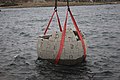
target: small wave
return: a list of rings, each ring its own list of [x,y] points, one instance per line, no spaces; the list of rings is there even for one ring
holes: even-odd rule
[[[103,44],[103,46],[110,46],[110,44]]]
[[[36,22],[45,22],[49,19],[36,20],[38,19],[34,20],[26,20],[18,21],[14,22],[17,24],[26,23],[30,23],[33,22],[31,23]]]
[[[104,71],[100,73],[105,76],[109,76],[113,75],[113,72],[109,71]]]
[[[0,52],[5,52],[6,50],[6,48],[0,48]]]
[[[102,34],[109,34],[109,32],[105,31],[107,32],[102,32]]]
[[[30,34],[23,32],[22,32],[18,35],[26,37],[30,37]]]
[[[26,63],[26,58],[22,56],[18,55],[17,54],[14,58],[13,63],[11,64],[16,65],[30,65],[27,61]]]
[[[117,51],[120,51],[120,48],[118,48]]]
[[[4,72],[0,72],[0,77],[5,77],[6,75],[6,73]]]
[[[119,56],[113,55],[111,56],[110,57],[110,58],[114,58],[115,59],[119,58]]]
[[[109,38],[114,39],[117,37],[115,36],[109,36]]]
[[[37,78],[39,77],[35,75],[30,75],[32,76],[29,76],[25,79],[28,80],[41,80]]]

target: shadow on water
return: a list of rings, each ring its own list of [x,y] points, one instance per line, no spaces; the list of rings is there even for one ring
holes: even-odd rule
[[[34,80],[32,79],[40,80],[38,79],[47,80],[69,80],[67,79],[71,80],[82,79],[88,80],[91,80],[94,75],[95,74],[91,73],[90,68],[89,70],[86,66],[87,62],[85,62],[81,64],[72,66],[58,65],[53,64],[48,62],[49,61],[43,60],[45,61],[41,60],[37,60],[35,61],[36,65],[36,69],[35,70],[37,71],[37,75],[38,76],[34,75],[26,79],[29,80]]]

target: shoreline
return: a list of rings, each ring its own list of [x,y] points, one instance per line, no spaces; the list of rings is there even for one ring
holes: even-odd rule
[[[0,8],[23,8],[36,7],[54,7],[54,4],[56,3],[52,2],[35,2],[37,3],[32,2],[29,2],[25,3],[17,3],[17,5],[13,6],[3,6],[5,5],[1,6],[0,4]],[[120,0],[119,2],[70,2],[69,5],[72,6],[83,6],[86,5],[84,6],[91,5],[100,5],[113,4],[120,4]],[[58,2],[58,7],[62,6],[66,6],[68,4],[65,2]]]

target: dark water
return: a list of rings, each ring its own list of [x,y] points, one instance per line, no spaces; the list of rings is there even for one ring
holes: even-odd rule
[[[43,32],[47,24],[53,10],[53,8],[51,7],[25,8],[17,8],[1,9],[0,16],[0,80],[120,80],[120,4],[116,5],[108,5],[86,6],[77,6],[71,7],[73,14],[76,19],[80,29],[83,31],[86,36],[87,43],[88,45],[88,49],[86,63],[80,64],[82,65],[70,66],[56,66],[45,61],[40,60],[36,60],[37,58],[36,44],[38,35],[43,34]],[[58,9],[61,21],[62,25],[65,19],[66,7],[60,7]],[[55,16],[49,30],[49,34],[53,30],[59,30],[56,23],[56,18]],[[68,26],[73,26],[73,25],[70,18],[69,19]]]

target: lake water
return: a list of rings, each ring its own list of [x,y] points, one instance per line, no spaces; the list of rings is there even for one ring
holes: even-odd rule
[[[53,11],[53,7],[48,7],[26,8],[0,8],[1,9],[0,16],[0,80],[120,80],[120,4],[116,4],[118,5],[104,5],[82,6],[72,6],[71,9],[79,27],[86,37],[88,47],[87,54],[86,62],[81,64],[82,65],[70,66],[66,66],[50,64],[49,62],[40,60],[37,60],[37,51],[36,47],[37,41],[37,37],[41,34],[43,34],[45,28]],[[65,19],[65,15],[67,8],[68,7],[59,7],[58,10],[62,25],[63,25]],[[59,31],[57,23],[56,18],[55,16],[48,32],[49,33],[56,30]],[[69,27],[74,28],[70,17],[69,16],[68,25]]]

